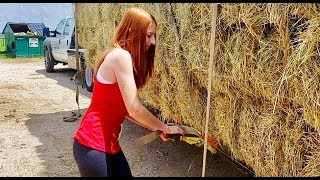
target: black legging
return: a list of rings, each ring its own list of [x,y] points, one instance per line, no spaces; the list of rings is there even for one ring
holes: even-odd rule
[[[73,155],[76,162],[81,176],[83,177],[87,177],[91,176],[96,177],[119,176],[125,176],[130,177],[132,176],[130,168],[126,159],[121,149],[117,154],[113,155],[89,148],[79,143],[78,141],[74,140],[73,147]]]

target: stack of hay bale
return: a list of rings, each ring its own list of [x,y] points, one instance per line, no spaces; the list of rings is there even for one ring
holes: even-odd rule
[[[255,176],[320,176],[320,65],[320,15],[320,4],[219,4],[218,8],[217,27],[215,44],[210,113],[209,137],[219,142],[222,147],[227,147],[227,151],[236,159],[251,167],[255,172]],[[147,85],[139,91],[142,98],[160,110],[163,119],[175,119],[204,132],[206,107],[211,28],[212,8],[211,4],[189,3],[178,4],[158,4],[138,3],[114,4],[110,3],[104,4],[80,4],[76,6],[79,34],[79,42],[86,50],[85,58],[87,64],[92,65],[109,42],[124,12],[131,7],[141,7],[155,16],[158,22],[157,41],[154,78],[149,81]]]

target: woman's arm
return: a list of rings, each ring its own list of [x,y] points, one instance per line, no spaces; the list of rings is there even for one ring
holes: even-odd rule
[[[132,117],[128,115],[126,116],[127,118],[128,119],[133,122],[141,126],[150,130],[153,130],[151,128],[144,125],[140,123],[138,123],[140,122],[136,120]]]
[[[111,65],[115,76],[117,81],[126,107],[129,115],[136,123],[149,129],[153,131],[160,130],[164,132],[164,134],[183,134],[183,130],[177,126],[169,126],[167,125],[157,118],[149,111],[143,106],[140,100],[134,78],[132,61],[131,56],[127,51],[123,50],[119,51],[115,51],[112,55],[112,61]]]

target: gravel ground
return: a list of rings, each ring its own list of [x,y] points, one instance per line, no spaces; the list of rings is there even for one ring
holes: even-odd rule
[[[76,72],[62,65],[56,65],[54,73],[46,73],[42,59],[36,58],[20,59],[16,59],[0,59],[0,176],[5,177],[38,177],[42,176],[49,177],[78,177],[79,173],[72,155],[72,137],[79,125],[80,121],[70,122],[63,122],[63,117],[69,116],[72,111],[77,110],[77,105],[75,99],[75,92],[76,86],[70,79]],[[135,124],[128,120],[126,120],[123,126],[123,131],[120,141],[121,145],[126,156],[134,176],[151,176],[155,177],[160,176],[182,176],[186,177],[197,176],[201,176],[202,170],[202,157],[203,149],[183,142],[162,142],[160,138],[152,142],[141,147],[135,144],[136,139],[151,132]],[[223,159],[215,154],[210,154],[208,150],[206,176],[249,176],[238,168],[230,161]],[[85,111],[90,102],[91,93],[80,87],[80,94],[79,101],[81,110]]]

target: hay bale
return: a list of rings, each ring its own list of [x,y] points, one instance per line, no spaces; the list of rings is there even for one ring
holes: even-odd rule
[[[320,32],[319,4],[292,4],[253,3],[249,4],[220,4],[218,10],[216,44],[214,55],[209,132],[209,137],[219,142],[236,159],[251,167],[255,172],[255,176],[319,176],[320,168],[320,145],[319,141],[320,117],[320,98],[319,94],[320,84],[319,52]],[[161,120],[172,119],[177,122],[186,124],[194,127],[204,133],[206,101],[207,97],[208,67],[210,49],[211,21],[212,8],[210,4],[168,3],[163,4],[133,3],[83,4],[79,3],[76,10],[79,24],[79,42],[86,50],[85,58],[87,64],[92,65],[108,43],[124,12],[130,7],[140,7],[152,13],[158,21],[157,42],[154,77],[139,92],[142,98],[161,111]]]

